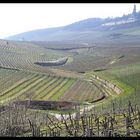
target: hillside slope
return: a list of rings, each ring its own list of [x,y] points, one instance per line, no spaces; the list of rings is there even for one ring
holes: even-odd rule
[[[97,18],[91,18],[87,19],[64,26],[54,28],[50,28],[37,30],[26,32],[12,36],[6,38],[4,39],[13,40],[18,40],[23,41],[21,40],[30,41],[57,41],[76,42],[85,43],[85,42],[89,43],[93,42],[97,43],[102,42],[107,42],[111,43],[112,42],[114,43],[119,41],[124,42],[132,42],[130,41],[136,42],[140,40],[140,19],[138,19],[119,17],[121,18],[115,18],[113,19],[109,18],[105,19]]]

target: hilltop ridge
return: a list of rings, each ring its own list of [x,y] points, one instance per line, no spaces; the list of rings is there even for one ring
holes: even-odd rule
[[[136,33],[134,34],[130,32],[140,31],[140,12],[136,12],[136,7],[134,4],[134,7],[133,12],[127,15],[123,15],[122,17],[108,18],[102,19],[104,18],[90,18],[80,21],[64,26],[52,28],[40,29],[26,32],[11,36],[4,39],[10,40],[27,41],[54,41],[79,42],[83,43],[88,42],[88,43],[92,41],[93,42],[104,42],[104,38],[105,40],[106,41],[112,41],[112,33],[114,38],[115,33],[116,34],[122,34],[118,37],[121,39],[120,37],[124,37],[126,36],[130,38],[133,38],[134,35],[138,37],[139,40],[140,38],[139,34]]]

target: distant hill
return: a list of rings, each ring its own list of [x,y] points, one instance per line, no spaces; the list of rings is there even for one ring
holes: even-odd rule
[[[126,40],[131,41],[130,39],[136,39],[132,41],[135,41],[140,40],[140,13],[136,13],[138,14],[134,17],[132,14],[121,16],[123,17],[109,18],[104,19],[100,18],[91,18],[87,19],[64,26],[59,27],[42,29],[26,32],[12,36],[6,38],[4,38],[9,40],[28,41],[53,41],[78,42],[83,43],[87,42],[89,43],[94,42],[98,43],[99,42],[114,42],[119,40],[123,42],[123,40],[126,41]]]
[[[94,28],[104,22],[103,21],[103,20],[99,18],[92,18],[84,20],[74,23],[73,23],[69,25],[55,28],[51,28],[35,30],[27,32],[26,32],[12,36],[5,38],[7,39],[14,40],[18,40],[35,41],[52,41],[56,40],[54,41],[63,40],[67,40],[67,36],[69,38],[70,36],[70,38],[74,36],[75,35],[79,34],[81,32],[88,31],[93,28]]]

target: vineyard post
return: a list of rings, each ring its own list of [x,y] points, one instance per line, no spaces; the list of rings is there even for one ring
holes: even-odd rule
[[[135,115],[134,110],[132,104],[131,106],[131,102],[128,104],[130,105],[130,109],[133,115],[134,117]]]
[[[65,119],[63,115],[64,114],[61,115],[64,122],[65,127],[67,132],[71,135],[73,135],[72,132],[69,127],[66,120]]]
[[[106,115],[105,117],[105,121],[104,125],[105,133],[104,132],[105,136],[108,136],[108,120]]]
[[[126,116],[126,136],[129,137],[130,135],[129,122],[129,118],[130,117]]]
[[[76,116],[74,121],[75,125],[74,123],[75,126],[75,129],[78,130],[79,128],[79,124],[80,112],[76,112]]]
[[[137,106],[138,116],[138,120],[140,124],[140,112],[138,107]]]
[[[97,134],[99,138],[99,132],[100,128],[99,124],[100,126],[99,121],[99,117],[97,117]]]
[[[74,133],[74,137],[77,137],[78,136],[77,129],[75,129]]]
[[[115,108],[114,101],[112,105],[113,113],[113,118],[115,122]]]
[[[91,129],[93,126],[93,114],[91,114],[91,119],[90,124],[91,122]]]
[[[110,125],[112,134],[114,133],[114,125],[113,127],[114,117],[113,119],[111,115],[110,119],[111,127]]]
[[[72,128],[74,128],[73,120],[72,119],[71,114],[69,112],[69,117]]]
[[[83,136],[87,135],[86,134],[86,129],[85,131],[86,128],[84,127],[86,127],[84,119],[84,116],[81,116],[82,125],[83,131]]]
[[[91,115],[88,116],[89,120],[88,125],[89,123],[89,129],[91,126]]]

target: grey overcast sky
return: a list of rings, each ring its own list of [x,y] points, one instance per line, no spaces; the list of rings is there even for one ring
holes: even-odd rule
[[[81,3],[68,3],[70,4],[64,3],[34,3],[26,3],[22,4],[18,3],[16,4],[10,3],[6,4],[2,3],[0,5],[0,38],[3,38],[12,35],[36,29],[48,28],[52,27],[63,26],[78,21],[89,18],[98,17],[103,18],[110,17],[121,16],[124,14],[128,14],[132,12],[133,8],[133,3]],[[136,2],[137,10],[138,11],[140,11],[140,4]]]

